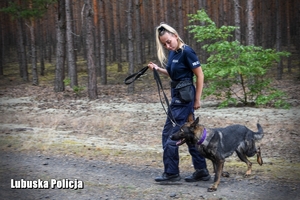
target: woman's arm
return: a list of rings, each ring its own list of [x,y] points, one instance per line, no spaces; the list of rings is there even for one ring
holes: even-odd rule
[[[164,69],[159,67],[155,64],[151,62],[148,64],[148,66],[152,71],[154,67],[158,72],[159,72],[165,75],[169,76],[169,75],[166,69]]]
[[[194,69],[193,70],[193,71],[197,78],[196,79],[196,91],[195,98],[194,109],[197,109],[201,107],[201,102],[200,102],[201,100],[202,92],[204,81],[204,76],[201,65],[200,67],[198,67]]]

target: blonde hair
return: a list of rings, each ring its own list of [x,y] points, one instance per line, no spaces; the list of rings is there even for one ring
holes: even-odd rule
[[[164,47],[161,42],[160,40],[160,36],[164,35],[166,32],[170,33],[174,35],[177,35],[179,40],[182,44],[184,44],[183,40],[180,37],[177,31],[172,27],[165,23],[159,23],[161,24],[157,27],[156,28],[156,41],[157,51],[157,55],[162,67],[166,64],[167,56],[166,56]]]

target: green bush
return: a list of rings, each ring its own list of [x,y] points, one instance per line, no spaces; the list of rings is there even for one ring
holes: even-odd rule
[[[210,95],[214,95],[218,97],[225,97],[225,99],[220,105],[221,108],[231,104],[254,105],[268,105],[287,108],[288,104],[283,99],[284,93],[275,89],[270,86],[271,80],[266,78],[266,74],[275,62],[279,62],[282,56],[289,56],[289,52],[277,52],[272,49],[263,49],[262,47],[254,46],[246,46],[237,41],[228,41],[236,27],[230,26],[223,26],[218,28],[212,20],[211,20],[203,9],[194,14],[189,15],[190,19],[190,23],[200,22],[201,25],[189,25],[190,32],[194,34],[194,38],[199,42],[205,42],[206,44],[202,48],[210,54],[206,64],[202,64],[206,82],[208,86],[204,91],[204,97]]]
[[[73,86],[72,90],[73,88],[73,91],[77,94],[75,95],[80,95],[80,94],[85,88],[82,86]],[[70,85],[71,81],[71,79],[69,78],[67,78],[63,80],[64,84],[66,85]]]

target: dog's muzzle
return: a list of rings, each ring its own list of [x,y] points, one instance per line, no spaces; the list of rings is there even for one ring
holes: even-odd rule
[[[186,143],[186,142],[185,138],[181,139],[175,138],[173,134],[171,137],[170,135],[170,139],[175,141],[176,140],[177,140],[176,145],[179,146],[185,143]]]

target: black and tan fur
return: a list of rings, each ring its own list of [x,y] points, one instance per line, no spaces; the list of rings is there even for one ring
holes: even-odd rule
[[[263,130],[260,124],[257,124],[258,132],[254,132],[242,125],[234,125],[228,126],[224,128],[211,128],[213,129],[205,128],[203,125],[199,124],[199,117],[194,122],[188,122],[183,125],[178,132],[171,136],[171,140],[179,140],[176,145],[180,145],[184,143],[191,144],[195,144],[201,155],[206,158],[212,161],[214,169],[215,175],[214,182],[208,189],[209,192],[216,191],[218,186],[220,182],[220,175],[229,177],[228,173],[223,172],[223,168],[225,159],[233,154],[235,151],[241,160],[247,164],[248,169],[246,172],[245,176],[251,175],[251,171],[252,163],[246,157],[251,157],[257,154],[257,161],[261,166],[263,163],[260,152],[260,148],[256,149],[255,142],[263,138]],[[197,144],[199,140],[203,137],[204,129],[206,129],[206,136],[202,144]]]

